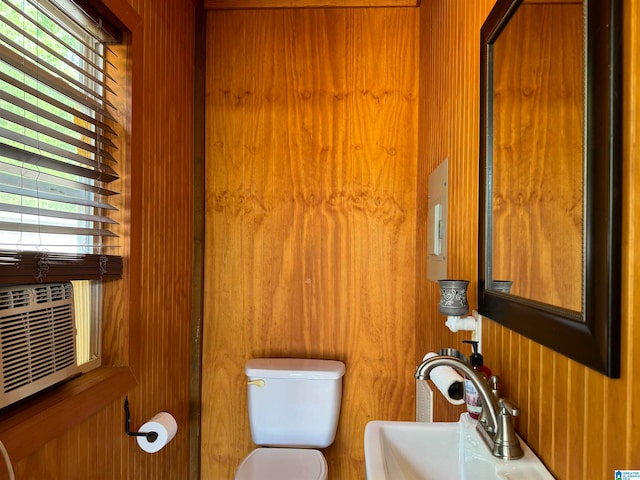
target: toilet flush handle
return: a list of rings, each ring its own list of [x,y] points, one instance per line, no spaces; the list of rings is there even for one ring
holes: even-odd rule
[[[250,380],[248,381],[248,385],[254,385],[262,388],[263,387],[265,386],[265,381],[262,379],[259,379],[255,380]]]

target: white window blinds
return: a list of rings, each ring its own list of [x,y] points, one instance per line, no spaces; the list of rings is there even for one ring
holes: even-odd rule
[[[58,0],[0,0],[0,281],[50,281],[92,279],[121,274],[122,262],[118,254],[113,227],[116,223],[110,214],[115,210],[112,200],[118,193],[113,185],[118,183],[117,163],[112,153],[117,150],[114,107],[108,100],[115,96],[113,79],[106,73],[108,51],[106,34],[90,19],[83,19],[82,11],[68,1]]]

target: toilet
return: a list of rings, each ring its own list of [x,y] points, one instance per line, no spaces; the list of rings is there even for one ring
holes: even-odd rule
[[[327,447],[334,442],[340,411],[342,392],[342,382],[345,366],[342,362],[333,360],[282,358],[261,358],[248,360],[244,370],[248,379],[248,408],[252,439],[259,447],[255,449],[242,461],[236,473],[235,480],[328,480],[326,459],[318,449]]]

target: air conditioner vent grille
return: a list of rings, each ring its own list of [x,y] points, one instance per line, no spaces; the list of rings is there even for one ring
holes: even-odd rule
[[[73,306],[73,292],[71,283],[18,286],[0,288],[0,358],[2,366],[2,392],[0,392],[0,407],[64,379],[77,371],[76,360],[75,329]]]

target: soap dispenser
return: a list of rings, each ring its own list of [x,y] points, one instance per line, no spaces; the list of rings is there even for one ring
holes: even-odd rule
[[[465,398],[469,414],[473,419],[478,419],[482,410],[482,403],[478,392],[474,384],[467,378],[465,378]],[[486,381],[492,376],[490,369],[484,365],[483,356],[478,351],[478,341],[463,340],[463,343],[467,343],[472,345],[473,352],[469,359],[472,368],[478,372]]]

